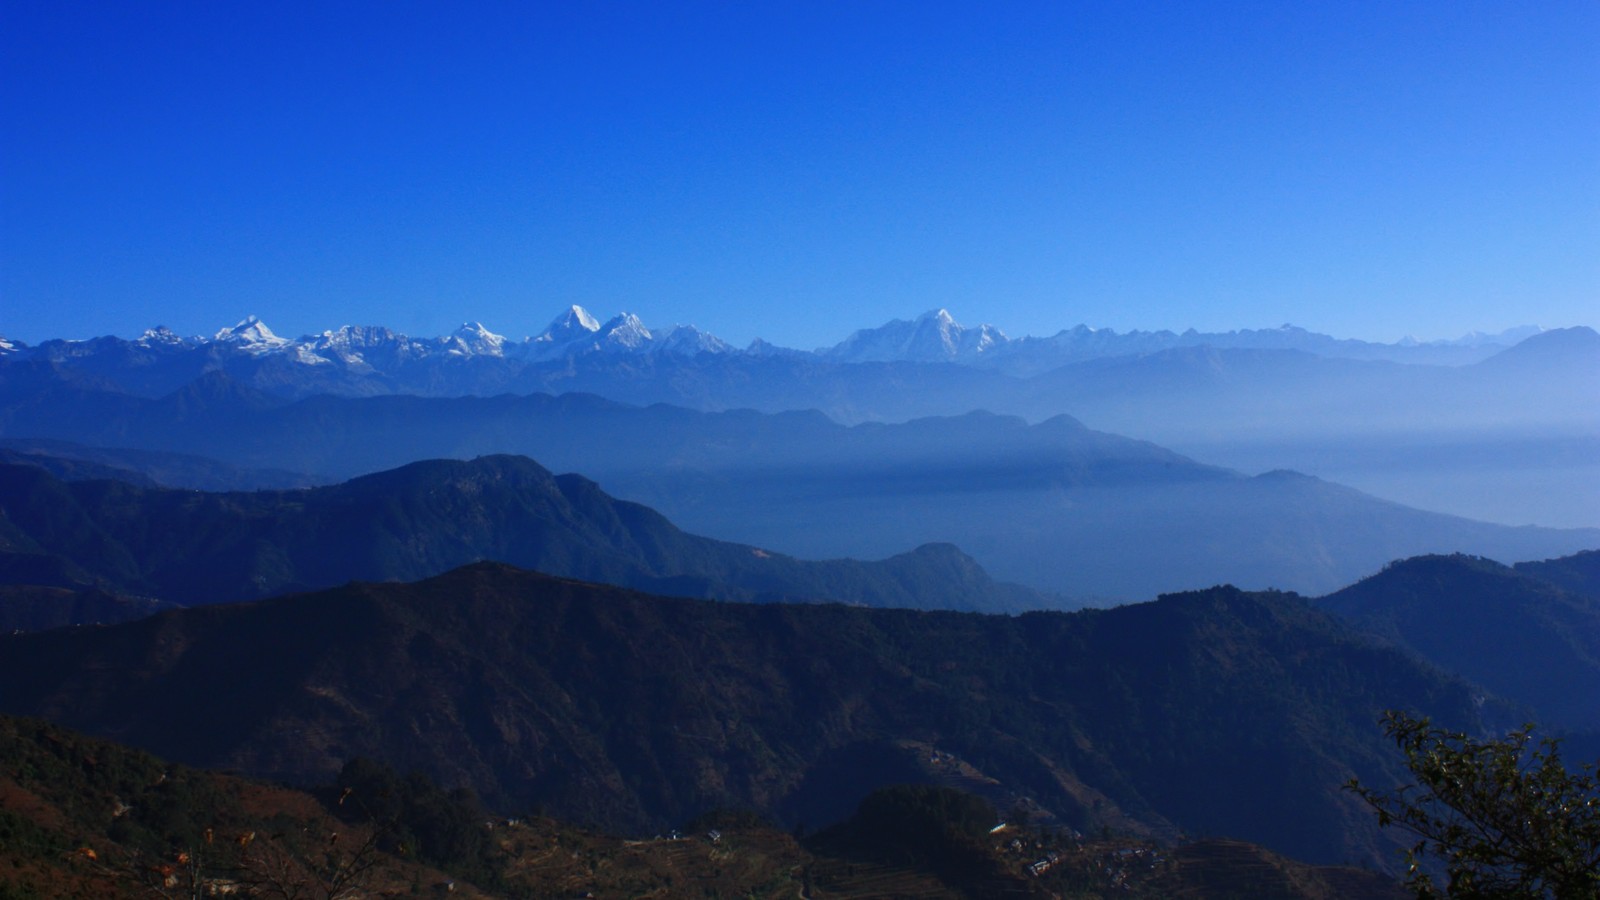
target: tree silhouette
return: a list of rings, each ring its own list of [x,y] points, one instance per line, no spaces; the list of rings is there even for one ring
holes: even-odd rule
[[[1533,746],[1531,725],[1496,740],[1479,740],[1432,726],[1429,720],[1390,710],[1383,716],[1384,729],[1402,751],[1416,783],[1391,791],[1375,791],[1352,779],[1347,786],[1376,810],[1381,825],[1401,827],[1419,839],[1407,852],[1407,885],[1420,898],[1600,898],[1600,786],[1592,763],[1572,773],[1561,763],[1558,740],[1546,737]],[[1442,891],[1427,868],[1430,855],[1448,880]]]

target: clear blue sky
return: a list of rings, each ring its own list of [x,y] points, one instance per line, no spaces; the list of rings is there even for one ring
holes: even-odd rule
[[[520,338],[575,302],[603,316],[626,308],[653,325],[690,322],[741,345],[757,335],[788,346],[830,345],[855,328],[946,306],[964,323],[992,322],[1011,334],[1047,334],[1072,325],[1222,329],[1292,323],[1346,337],[1442,337],[1524,323],[1600,325],[1600,2],[1569,2],[877,2],[133,3],[6,0],[0,17],[0,333],[25,340],[136,333],[153,324],[207,334],[252,312],[289,337],[344,324],[385,324],[418,336],[445,333],[467,318]]]

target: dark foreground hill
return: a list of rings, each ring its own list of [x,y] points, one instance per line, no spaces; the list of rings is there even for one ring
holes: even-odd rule
[[[869,790],[887,783],[935,781],[982,790],[1002,810],[1019,807],[1072,827],[1172,836],[1180,832],[1244,838],[1310,861],[1394,862],[1368,811],[1339,786],[1353,774],[1368,784],[1399,784],[1398,760],[1375,723],[1384,708],[1420,710],[1474,731],[1483,726],[1470,688],[1342,626],[1296,597],[1220,588],[1114,610],[1004,617],[833,606],[725,604],[653,597],[480,563],[418,584],[360,585],[250,604],[178,610],[124,625],[0,638],[0,710],[48,718],[189,762],[302,782],[325,781],[353,756],[369,756],[475,790],[499,809],[538,809],[626,831],[653,831],[715,807],[746,807],[811,827],[843,817]]]
[[[686,534],[649,508],[616,500],[579,475],[557,476],[525,457],[500,457],[422,462],[325,488],[216,494],[145,487],[114,481],[62,482],[36,466],[0,466],[0,583],[70,587],[88,585],[190,605],[247,599],[359,580],[414,580],[485,558],[560,575],[647,589],[656,593],[738,600],[832,600],[866,605],[1004,611],[1054,605],[1051,599],[1025,588],[996,583],[955,547],[933,544],[877,563],[842,560],[815,562]]]
[[[415,890],[444,888],[453,878],[381,843],[373,819],[341,821],[334,806],[301,792],[174,764],[124,746],[97,740],[36,720],[0,717],[0,897],[18,900],[51,898],[250,897],[398,896]],[[481,816],[462,823],[460,811],[440,804],[438,810],[456,818],[456,827],[481,831]],[[461,897],[487,897],[469,884],[459,884]]]
[[[1487,559],[1462,555],[1418,557],[1393,563],[1379,573],[1317,601],[1319,606],[1411,649],[1445,669],[1459,674],[1502,696],[1527,705],[1546,726],[1577,731],[1600,731],[1600,599],[1575,594],[1562,585],[1583,586],[1581,575],[1598,554],[1588,553],[1566,558],[1518,565],[1515,569]]]
[[[745,813],[704,816],[677,836],[634,842],[543,817],[509,819],[484,813],[470,797],[362,760],[347,767],[334,787],[311,794],[190,768],[35,720],[0,717],[0,898],[22,898],[431,896],[476,897],[736,897],[862,900],[872,897],[964,898],[1076,896],[1133,898],[1271,896],[1295,900],[1353,900],[1402,897],[1397,883],[1363,870],[1309,867],[1241,842],[1205,841],[1169,849],[1124,839],[1087,840],[1041,829],[1012,826],[991,834],[995,811],[982,800],[947,788],[895,788],[870,796],[851,820],[803,842]],[[938,804],[902,802],[907,798],[982,812],[982,820],[951,821]],[[1054,858],[1047,872],[1029,872],[1038,860]]]

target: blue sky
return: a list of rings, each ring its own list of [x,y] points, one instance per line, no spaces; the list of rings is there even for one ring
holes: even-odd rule
[[[290,337],[343,324],[385,324],[416,335],[442,334],[469,318],[516,337],[535,332],[572,302],[604,316],[626,308],[652,324],[693,323],[740,345],[758,336],[789,346],[831,345],[854,329],[946,306],[964,323],[992,322],[1014,336],[1075,326],[1223,329],[1292,323],[1342,336],[1434,338],[1519,324],[1600,324],[1600,3],[1583,2],[945,3],[73,3],[8,0],[0,9],[0,334],[23,340],[135,333],[155,324],[206,334],[253,312]]]

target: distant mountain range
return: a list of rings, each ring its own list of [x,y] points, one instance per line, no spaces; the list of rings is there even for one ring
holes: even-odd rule
[[[187,762],[305,783],[327,782],[350,757],[366,756],[475,790],[499,810],[543,809],[592,824],[647,834],[716,807],[753,808],[791,824],[837,821],[876,786],[909,782],[987,785],[988,793],[1085,832],[1230,835],[1311,860],[1392,865],[1396,851],[1358,800],[1340,787],[1352,774],[1373,785],[1399,783],[1399,758],[1376,724],[1383,708],[1419,709],[1456,728],[1501,728],[1506,710],[1398,648],[1384,646],[1291,596],[1219,588],[1113,610],[1000,616],[826,606],[731,604],[654,597],[532,574],[485,562],[416,584],[364,584],[254,603],[179,610],[121,625],[0,638],[0,712],[37,715]]]
[[[955,362],[1026,376],[1070,363],[1105,357],[1139,355],[1186,347],[1207,346],[1222,349],[1295,350],[1328,357],[1434,364],[1460,364],[1479,360],[1541,332],[1537,326],[1522,326],[1494,334],[1473,333],[1456,340],[1421,342],[1411,339],[1389,344],[1335,338],[1286,324],[1276,328],[1218,332],[1132,331],[1123,333],[1080,325],[1047,337],[1010,338],[991,325],[963,327],[943,308],[909,320],[895,320],[876,328],[859,330],[836,346],[815,351],[820,356],[846,362]]]
[[[813,351],[788,350],[760,342],[739,350],[689,327],[655,331],[628,314],[604,322],[574,306],[539,334],[514,341],[472,323],[443,338],[412,338],[381,327],[346,327],[289,341],[250,318],[209,338],[185,338],[157,328],[132,341],[114,337],[0,347],[0,394],[49,383],[155,399],[219,373],[274,400],[403,394],[436,397],[585,392],[632,404],[666,403],[698,410],[820,411],[841,423],[896,422],[982,410],[1040,421],[1065,413],[1097,429],[1149,440],[1201,460],[1250,472],[1295,469],[1421,508],[1509,524],[1600,527],[1600,337],[1590,328],[1520,329],[1448,342],[1379,344],[1337,339],[1291,327],[1218,333],[1096,330],[1081,326],[1044,338],[1008,338],[990,326],[962,327],[943,310],[857,332],[834,347]],[[0,412],[0,436],[17,440],[45,437],[11,423]]]
[[[324,488],[213,494],[146,487],[109,480],[59,481],[40,466],[0,465],[0,583],[66,588],[88,588],[188,605],[245,600],[359,580],[412,581],[481,559],[500,561],[557,575],[646,589],[659,594],[738,600],[836,601],[866,605],[1010,612],[1056,605],[1056,600],[1022,587],[995,583],[971,560],[949,545],[928,545],[879,562],[797,560],[784,554],[687,535],[651,509],[615,500],[580,475],[556,475],[526,458],[500,456],[469,461],[430,461]],[[0,626],[6,623],[7,603],[0,599]],[[12,628],[30,624],[19,616]]]
[[[1505,559],[1546,559],[1600,546],[1600,530],[1508,528],[1413,510],[1313,478],[1280,472],[1251,478],[1134,440],[1094,431],[1065,416],[1032,425],[1018,418],[982,414],[846,427],[814,412],[765,415],[749,411],[707,413],[660,405],[640,408],[579,394],[444,398],[399,397],[278,399],[240,385],[219,371],[159,400],[85,389],[36,370],[40,379],[0,385],[0,431],[102,447],[197,454],[241,468],[299,471],[330,481],[402,466],[414,460],[512,453],[528,456],[557,471],[580,472],[617,497],[648,505],[691,532],[807,558],[882,558],[927,543],[955,543],[997,577],[1066,596],[1135,600],[1200,584],[1229,583],[1321,593],[1342,587],[1393,559],[1433,552],[1465,552]]]
[[[279,337],[254,315],[209,337],[185,337],[158,326],[131,340],[108,336],[83,341],[49,340],[35,346],[0,338],[0,359],[45,361],[88,378],[111,378],[141,394],[164,394],[210,369],[221,368],[262,388],[292,396],[328,391],[356,395],[393,392],[486,394],[495,392],[549,366],[592,365],[599,359],[689,359],[704,356],[750,359],[784,358],[836,363],[952,363],[1026,377],[1071,363],[1109,357],[1142,355],[1185,347],[1302,351],[1324,357],[1457,365],[1478,361],[1542,331],[1528,325],[1493,335],[1474,334],[1455,341],[1379,343],[1329,337],[1292,326],[1218,333],[1094,329],[1081,325],[1049,337],[1009,338],[993,326],[963,327],[944,309],[855,332],[838,345],[809,352],[778,347],[759,340],[742,350],[688,325],[652,331],[635,315],[623,313],[603,322],[576,305],[556,317],[542,333],[515,341],[470,321],[448,336],[415,338],[381,326],[348,326],[294,339]]]

